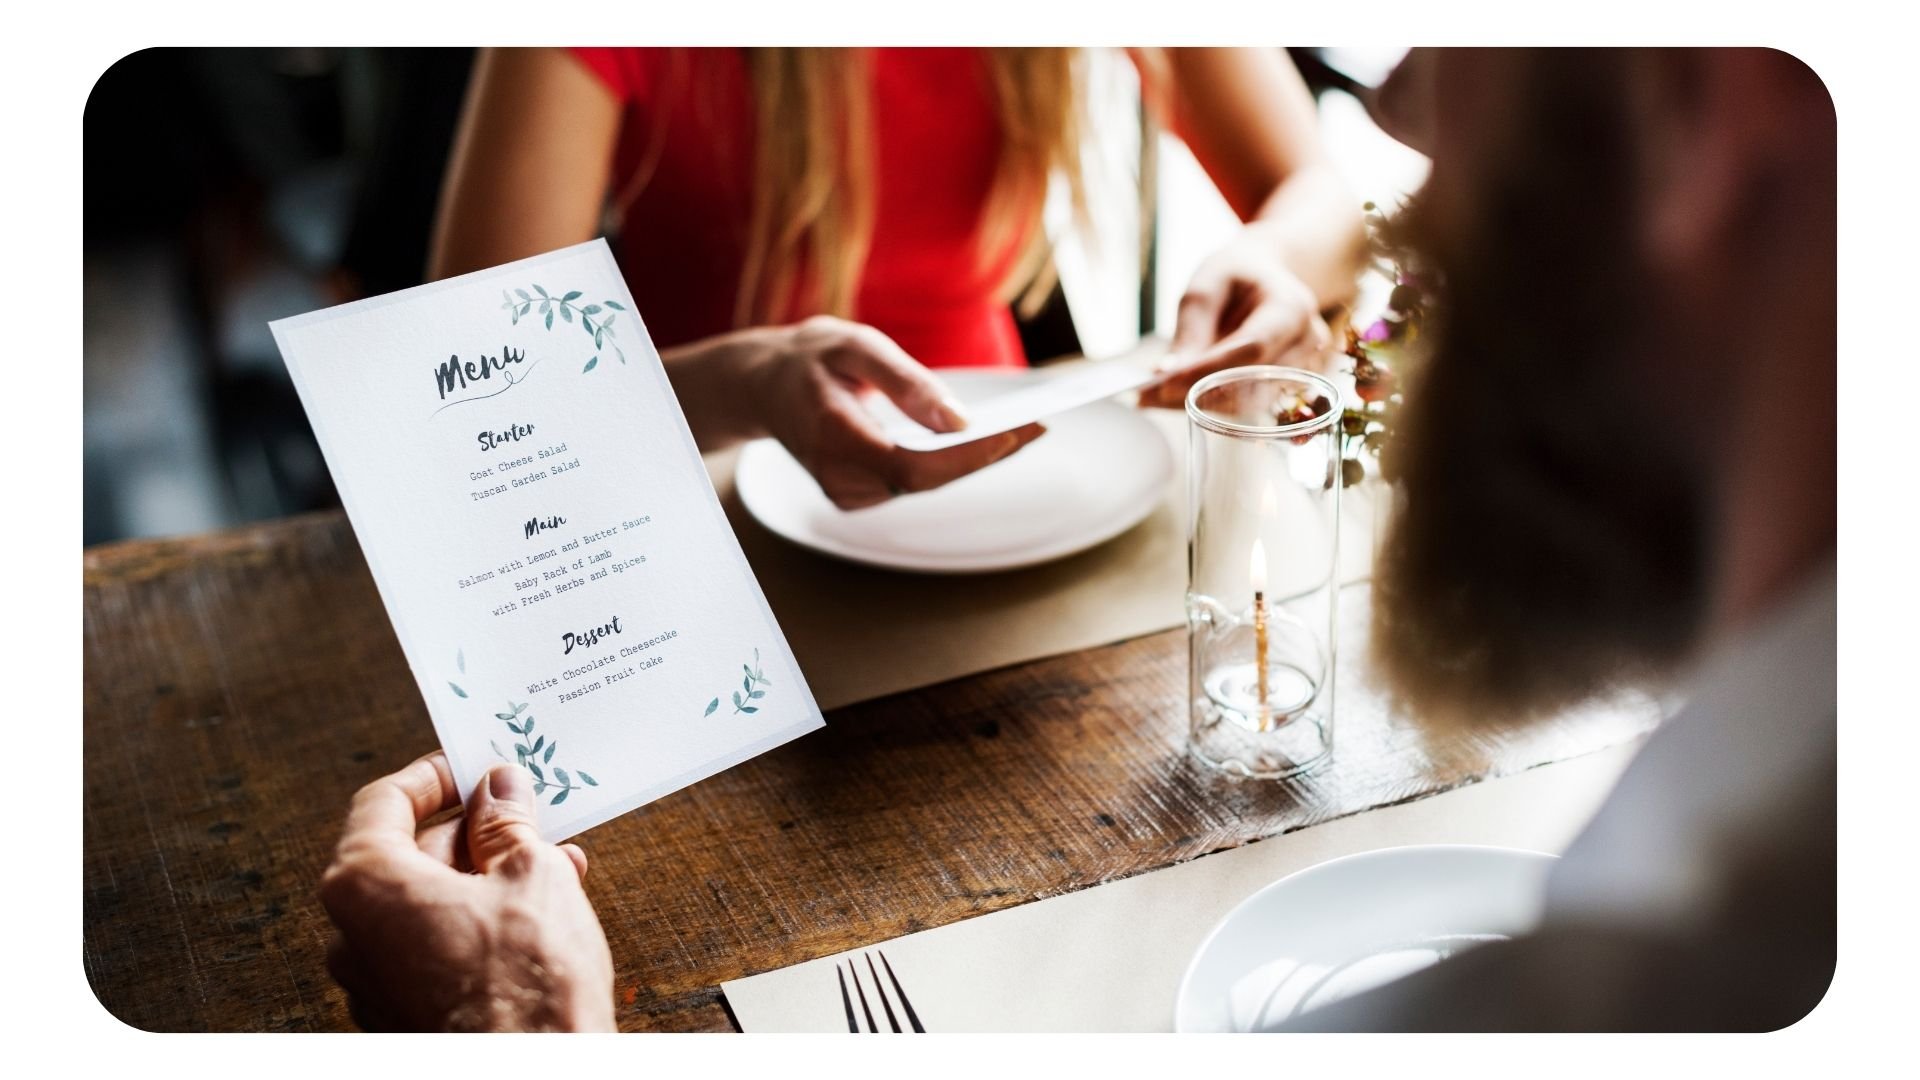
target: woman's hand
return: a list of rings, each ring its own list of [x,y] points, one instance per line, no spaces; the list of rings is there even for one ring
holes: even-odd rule
[[[613,970],[606,939],[581,885],[588,864],[579,846],[546,844],[534,829],[532,779],[519,765],[499,764],[479,783],[462,816],[422,827],[423,822],[460,802],[444,753],[436,752],[362,788],[354,797],[342,839],[320,885],[320,897],[338,932],[328,955],[329,970],[348,994],[354,1020],[367,1030],[613,1030]]]
[[[1143,406],[1180,407],[1192,385],[1208,373],[1235,366],[1264,363],[1324,370],[1332,339],[1314,291],[1288,268],[1273,222],[1255,222],[1244,227],[1234,241],[1207,259],[1198,269],[1180,302],[1169,355],[1162,365],[1163,379],[1140,392]]]
[[[936,488],[1007,457],[1045,432],[1038,424],[937,451],[916,453],[894,446],[862,402],[864,394],[882,394],[910,418],[938,433],[963,429],[966,417],[933,375],[878,329],[821,315],[790,326],[750,329],[686,347],[667,357],[667,366],[704,450],[738,439],[770,435],[778,439],[814,477],[834,505],[849,510],[875,505],[900,494]]]

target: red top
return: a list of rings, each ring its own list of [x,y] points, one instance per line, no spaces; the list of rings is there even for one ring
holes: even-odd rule
[[[876,326],[927,366],[1023,366],[1027,363],[1009,309],[997,290],[1018,251],[983,267],[976,238],[1001,150],[1002,134],[984,63],[977,49],[872,49],[876,201],[872,245],[857,292],[853,318]],[[752,100],[744,59],[736,49],[587,48],[573,52],[620,99],[624,110],[611,187],[618,194],[640,166],[659,124],[667,124],[657,167],[638,198],[626,207],[616,252],[654,343],[662,348],[730,331],[750,220],[753,171]],[[686,86],[668,87],[667,79],[684,79]]]

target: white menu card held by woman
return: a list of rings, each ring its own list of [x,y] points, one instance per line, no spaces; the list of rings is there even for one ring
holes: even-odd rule
[[[558,841],[819,727],[823,720],[723,513],[669,382],[605,242],[598,240],[503,266],[271,324],[456,779],[467,793],[496,761],[519,762],[533,774],[542,834]]]

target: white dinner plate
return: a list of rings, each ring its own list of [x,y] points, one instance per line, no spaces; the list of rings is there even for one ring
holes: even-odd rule
[[[1186,1033],[1267,1030],[1301,1013],[1411,974],[1461,950],[1527,933],[1539,922],[1547,875],[1556,857],[1535,852],[1481,846],[1433,845],[1385,849],[1336,859],[1298,872],[1267,886],[1234,908],[1207,936],[1184,975],[1176,998],[1175,1029]]]
[[[734,484],[747,511],[769,530],[797,544],[852,561],[901,570],[936,573],[979,573],[1029,566],[1074,554],[1112,539],[1147,518],[1166,495],[1175,467],[1165,436],[1133,407],[1106,400],[1046,419],[1047,434],[1002,461],[932,491],[901,496],[874,507],[850,512],[836,509],[797,461],[774,440],[758,440],[741,449]],[[961,370],[941,374],[961,402],[972,405],[1029,384],[1041,373]]]

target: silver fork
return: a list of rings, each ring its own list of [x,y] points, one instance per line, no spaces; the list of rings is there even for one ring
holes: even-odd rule
[[[878,1028],[858,966],[853,960],[848,960],[844,967],[836,963],[836,971],[849,1031],[853,1033],[879,1033]],[[902,1029],[891,1002],[882,984],[879,969],[875,967],[872,953],[863,954],[875,995],[892,1032],[901,1033]],[[913,1033],[926,1033],[924,1028],[884,953],[877,950],[887,978]],[[857,994],[865,1025],[862,1029],[854,1008],[854,998]],[[848,991],[849,975],[853,985],[853,994]]]

